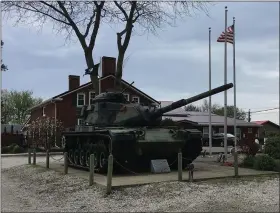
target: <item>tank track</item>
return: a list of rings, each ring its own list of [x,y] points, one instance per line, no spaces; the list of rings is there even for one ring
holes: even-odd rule
[[[107,135],[95,135],[89,136],[77,135],[79,136],[74,136],[68,136],[66,141],[67,145],[66,146],[65,151],[68,155],[68,163],[69,167],[72,167],[85,170],[89,170],[90,162],[90,155],[94,153],[94,162],[95,172],[100,173],[106,173],[108,165],[109,148],[108,143],[106,143]]]

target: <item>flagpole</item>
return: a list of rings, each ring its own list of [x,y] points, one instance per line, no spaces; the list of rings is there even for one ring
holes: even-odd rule
[[[236,65],[235,58],[235,17],[233,17],[233,75],[234,93],[234,137],[235,135],[234,142],[234,168],[236,178],[238,175],[238,163],[237,146],[237,140],[236,135],[237,137],[236,122],[236,68],[235,63]]]
[[[212,110],[211,99],[211,94],[209,97],[209,155],[212,156],[212,129],[211,114]],[[211,27],[209,27],[209,92],[211,89]]]
[[[228,151],[227,146],[227,91],[224,91],[224,151],[225,159],[227,159],[227,155]],[[225,41],[224,52],[225,50],[224,57],[224,84],[227,84],[227,14],[228,10],[227,9],[227,5],[225,8]]]

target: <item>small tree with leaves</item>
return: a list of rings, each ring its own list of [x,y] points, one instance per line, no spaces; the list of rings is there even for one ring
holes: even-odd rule
[[[185,109],[187,111],[207,112],[209,112],[209,104],[207,100],[205,98],[201,106],[197,106],[192,104],[186,106]],[[211,107],[211,111],[212,113],[217,115],[224,116],[224,107],[219,105],[220,104],[213,104]],[[236,108],[236,118],[240,120],[245,120],[246,118],[246,112],[241,109],[237,107]],[[228,106],[227,107],[227,117],[233,118],[234,116],[234,106],[230,105]]]
[[[9,123],[18,124],[22,124],[26,121],[29,114],[28,109],[42,102],[42,99],[40,98],[33,97],[33,92],[29,90],[22,91],[10,90],[12,91],[5,90],[1,90],[1,122],[6,124]]]
[[[46,150],[56,146],[55,141],[55,137],[57,141],[60,141],[60,135],[64,128],[62,122],[58,120],[54,120],[56,119],[52,117],[43,116],[45,117],[40,117],[35,120],[31,122],[27,128],[28,137],[29,141],[29,146],[36,147],[44,147]]]

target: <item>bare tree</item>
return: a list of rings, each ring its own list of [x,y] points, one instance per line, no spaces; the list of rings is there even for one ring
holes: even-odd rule
[[[134,25],[143,31],[143,33],[150,32],[156,36],[157,30],[161,28],[166,24],[170,26],[175,26],[175,23],[178,18],[188,17],[192,15],[192,12],[202,10],[207,12],[206,6],[206,2],[184,1],[167,2],[153,1],[116,1],[112,2],[98,1],[12,1],[2,1],[2,11],[5,16],[14,19],[16,24],[20,23],[36,25],[42,27],[48,22],[52,23],[54,29],[59,33],[65,33],[66,40],[71,38],[74,35],[79,42],[83,50],[87,66],[86,73],[90,75],[94,88],[97,94],[99,93],[99,86],[97,66],[95,66],[93,58],[95,43],[100,25],[103,21],[111,24],[116,21],[125,24],[124,29],[117,34],[117,44],[119,53],[118,55],[116,77],[118,82],[122,77],[124,58],[126,52],[133,32]],[[124,38],[122,42],[123,35]]]
[[[206,2],[182,1],[171,2],[149,1],[114,1],[116,8],[113,15],[121,22],[125,23],[124,29],[120,32],[117,33],[117,37],[118,57],[117,62],[116,81],[116,85],[120,87],[120,81],[122,77],[123,71],[123,66],[125,53],[129,45],[130,40],[133,32],[134,24],[139,30],[143,30],[143,33],[150,32],[155,35],[157,35],[157,29],[161,28],[166,24],[170,26],[175,26],[175,23],[178,18],[182,18],[185,16],[190,17],[195,10],[201,10],[207,13]],[[124,36],[123,42],[122,40],[122,36]]]
[[[16,24],[20,23],[36,25],[42,28],[47,22],[51,22],[53,26],[53,29],[60,33],[65,33],[66,40],[70,39],[74,35],[78,40],[83,50],[87,67],[86,74],[89,74],[97,95],[99,92],[98,72],[94,65],[93,52],[100,24],[103,18],[105,18],[107,10],[105,7],[105,1],[32,1],[2,1],[2,13],[8,18],[14,19]]]
[[[27,128],[28,135],[30,140],[29,145],[35,147],[44,147],[45,149],[49,149],[54,147],[56,146],[55,141],[55,137],[60,138],[61,133],[64,129],[63,124],[60,120],[56,120],[55,118],[51,117],[40,117],[35,120],[31,122],[29,126]]]

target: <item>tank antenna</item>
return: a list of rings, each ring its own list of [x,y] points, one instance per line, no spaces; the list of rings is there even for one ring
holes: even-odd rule
[[[127,88],[125,88],[120,92],[122,93],[129,87],[125,87]],[[131,86],[134,84],[134,80],[133,82],[128,85]]]

